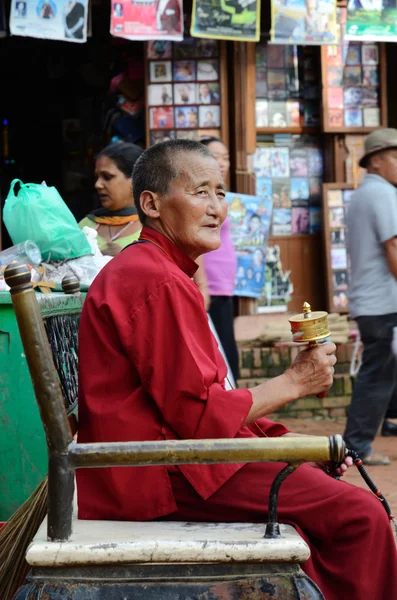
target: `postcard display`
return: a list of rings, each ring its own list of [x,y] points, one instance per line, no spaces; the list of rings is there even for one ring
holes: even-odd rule
[[[346,244],[347,235],[346,224],[346,216],[350,200],[354,190],[353,186],[346,184],[335,184],[324,184],[323,188],[324,198],[324,224],[326,251],[326,265],[328,277],[328,306],[331,311],[342,312],[348,312],[348,290],[350,270]]]
[[[151,41],[147,43],[147,68],[148,84],[147,88],[148,124],[148,143],[153,144],[167,139],[186,138],[197,140],[211,136],[224,138],[222,130],[222,99],[221,89],[220,60],[221,42],[214,40],[188,38],[179,43]]]
[[[381,92],[382,76],[381,62],[382,64],[382,45],[374,43],[349,42],[338,46],[329,46],[322,48],[323,80],[324,132],[369,132],[378,127],[386,125],[386,113]]]

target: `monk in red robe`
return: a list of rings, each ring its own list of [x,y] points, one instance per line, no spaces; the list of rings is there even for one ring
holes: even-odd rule
[[[224,183],[218,166],[204,145],[188,140],[174,140],[150,147],[139,158],[133,172],[134,197],[143,228],[139,242],[128,247],[103,269],[90,288],[81,317],[79,351],[79,442],[93,442],[220,438],[294,435],[285,426],[266,419],[266,415],[300,397],[325,391],[332,385],[335,345],[330,343],[301,352],[285,373],[254,388],[229,391],[225,389],[226,366],[209,327],[202,296],[192,279],[198,256],[219,247],[221,226],[227,212]],[[327,600],[392,600],[397,598],[397,560],[395,540],[386,514],[379,500],[369,492],[332,478],[322,470],[306,464],[301,466],[282,484],[279,502],[279,521],[293,524],[311,547],[311,558],[301,567],[319,586]],[[276,474],[285,465],[274,463],[198,465],[87,469],[77,470],[79,513],[81,519],[146,520],[158,519],[208,521],[261,521],[265,519],[270,486]],[[352,460],[347,459],[338,471],[342,475]]]

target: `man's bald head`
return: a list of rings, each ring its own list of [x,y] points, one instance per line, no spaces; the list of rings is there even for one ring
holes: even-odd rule
[[[146,216],[141,207],[140,202],[141,194],[145,191],[149,191],[162,195],[167,194],[173,181],[177,179],[183,170],[184,162],[184,157],[188,153],[196,153],[202,157],[206,157],[211,158],[212,156],[207,147],[200,143],[192,140],[185,139],[171,140],[154,145],[144,151],[135,164],[132,176],[133,184],[133,195],[140,221],[144,225]]]

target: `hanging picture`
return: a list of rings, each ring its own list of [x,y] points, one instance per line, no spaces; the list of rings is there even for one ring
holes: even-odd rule
[[[88,0],[79,0],[75,2],[69,2],[69,0],[14,0],[11,5],[10,20],[10,31],[12,35],[79,43],[87,42]]]
[[[261,197],[229,193],[226,198],[229,206],[229,216],[231,224],[231,235],[237,258],[237,265],[235,295],[256,298],[260,298],[263,294],[265,282],[266,252],[270,230],[272,207],[272,200],[270,195]]]
[[[131,40],[172,40],[177,41],[183,39],[183,13],[182,0],[121,0],[117,1],[111,0],[111,21],[110,32],[113,36],[125,38]]]
[[[193,37],[202,38],[219,39],[241,41],[259,41],[260,35],[260,0],[228,0],[227,2],[223,0],[193,0],[191,34]]]
[[[341,312],[343,313],[348,311],[348,290],[350,273],[349,260],[346,246],[347,238],[347,233],[345,219],[345,215],[348,208],[351,196],[354,192],[353,185],[333,183],[333,184],[323,184],[323,196],[324,200],[323,213],[326,271],[327,275],[328,301],[328,310],[334,312]]]
[[[271,37],[271,41],[280,44],[296,44],[309,45],[307,44],[319,45],[323,44],[327,45],[337,43],[339,34],[338,31],[336,17],[336,2],[333,0],[294,0],[294,2],[287,2],[284,0],[271,0],[271,18],[272,24],[270,33]]]
[[[397,5],[393,2],[385,2],[381,0],[374,0],[370,2],[359,2],[350,0],[347,5],[347,20],[346,25],[345,40],[376,41],[393,42],[397,41]]]

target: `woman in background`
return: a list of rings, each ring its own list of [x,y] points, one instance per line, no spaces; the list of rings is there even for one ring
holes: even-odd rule
[[[209,313],[222,345],[235,380],[239,379],[238,352],[234,332],[233,297],[234,292],[237,261],[230,233],[230,222],[228,216],[221,227],[221,244],[220,248],[204,255],[203,260],[204,268],[207,280],[208,291],[210,298]],[[218,163],[223,177],[226,182],[230,169],[229,151],[219,138],[211,137],[200,140],[209,150]]]
[[[132,191],[132,169],[143,150],[134,144],[119,142],[108,146],[99,153],[96,159],[95,172],[96,179],[95,188],[98,194],[102,207],[93,211],[79,223],[80,228],[87,226],[96,229],[98,234],[97,239],[100,251],[105,255],[114,256],[120,252],[123,248],[139,238],[142,226],[139,220],[134,203]]]

